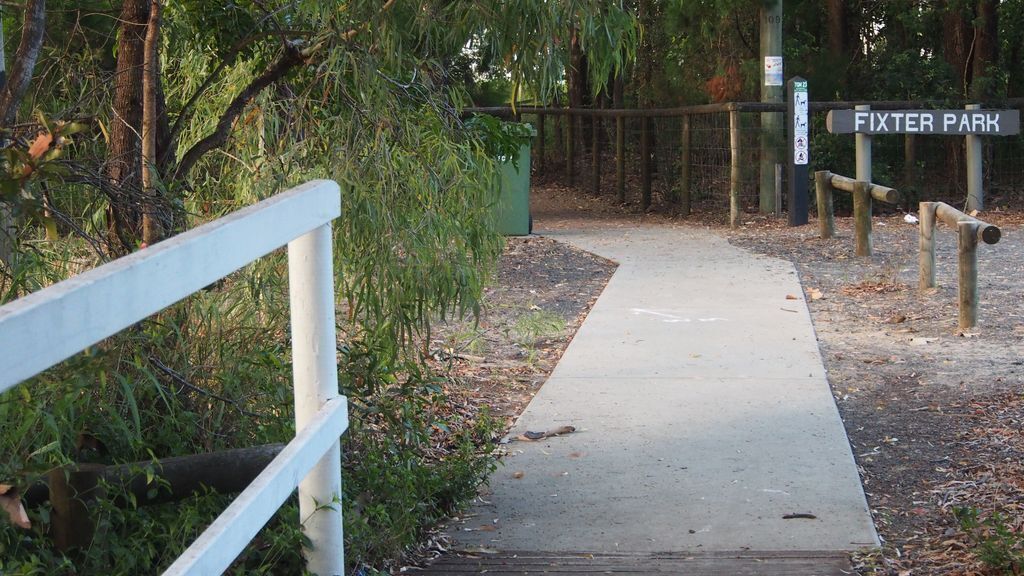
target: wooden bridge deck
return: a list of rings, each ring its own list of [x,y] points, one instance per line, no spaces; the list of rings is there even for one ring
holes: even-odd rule
[[[682,574],[696,576],[840,576],[854,573],[847,553],[837,551],[744,552],[674,553],[599,554],[579,553],[505,552],[486,554],[449,554],[438,559],[429,566],[414,573],[429,576],[484,574],[493,576],[610,574],[616,576],[637,576],[653,574]]]

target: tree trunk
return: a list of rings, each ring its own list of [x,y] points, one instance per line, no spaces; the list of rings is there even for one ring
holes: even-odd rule
[[[6,72],[6,57],[2,48],[4,40],[2,22],[0,22],[0,127],[7,128],[15,122],[20,105],[34,73],[34,68],[40,52],[45,30],[45,0],[28,0],[24,9],[22,35],[8,76]],[[17,222],[12,205],[0,202],[0,265],[10,266],[17,248]]]
[[[974,21],[974,30],[975,36],[972,63],[971,61],[973,86],[972,95],[977,98],[985,99],[991,97],[995,94],[995,86],[989,79],[989,68],[998,64],[999,60],[998,17],[998,0],[979,0],[977,7],[977,16]]]
[[[970,72],[970,52],[973,42],[973,33],[966,13],[951,0],[947,0],[943,17],[943,57],[952,69],[954,77],[960,89],[959,93],[963,96],[967,95],[971,77]]]
[[[107,210],[108,242],[113,253],[126,253],[132,251],[140,241],[149,243],[156,240],[173,227],[173,212],[167,199],[150,191],[156,189],[155,182],[147,179],[154,174],[145,174],[144,167],[152,167],[158,176],[174,159],[172,154],[165,152],[172,146],[160,75],[159,56],[159,11],[151,16],[151,7],[160,5],[157,0],[125,0],[122,6],[113,92],[113,114],[105,175],[108,181],[109,206]],[[144,154],[146,136],[151,138]],[[152,123],[147,129],[144,117]]]
[[[143,75],[145,60],[145,40],[148,27],[150,0],[124,0],[120,17],[121,28],[117,48],[117,60],[114,83],[113,119],[111,126],[106,176],[111,186],[108,213],[109,241],[114,252],[126,253],[134,249],[136,240],[141,237],[141,220],[140,191],[142,187],[141,174],[142,159],[141,134],[143,110]]]
[[[571,108],[580,108],[585,106],[588,100],[588,90],[586,58],[582,51],[578,38],[578,35],[574,29],[571,33],[570,58],[570,65],[566,70],[566,77],[568,88],[569,104]]]
[[[953,71],[953,76],[962,96],[967,96],[971,79],[969,59],[973,33],[966,12],[953,0],[946,0],[944,4],[943,27],[943,57]],[[946,142],[947,168],[951,182],[960,194],[964,191],[965,176],[963,138],[948,138]]]
[[[837,61],[846,58],[846,45],[847,15],[846,2],[843,0],[827,0],[827,9],[828,46],[830,55]]]
[[[25,5],[22,35],[10,71],[0,91],[0,123],[7,128],[15,121],[19,107],[33,75],[35,65],[41,49],[45,28],[45,0],[31,0]]]
[[[142,138],[140,171],[144,195],[142,225],[142,240],[145,245],[150,245],[160,240],[164,228],[160,220],[159,193],[154,184],[154,173],[157,169],[156,135],[157,129],[157,88],[160,72],[158,46],[161,8],[159,0],[151,0],[144,50]]]

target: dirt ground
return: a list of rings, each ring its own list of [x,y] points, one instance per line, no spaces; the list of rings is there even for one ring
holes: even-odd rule
[[[1021,465],[1024,367],[1024,286],[1020,285],[1024,261],[1024,240],[1020,216],[987,213],[984,218],[1002,227],[1004,237],[999,244],[979,247],[979,326],[963,333],[957,329],[956,234],[940,226],[937,235],[937,289],[918,291],[918,229],[898,214],[875,219],[874,256],[870,259],[854,257],[851,218],[838,219],[838,238],[822,242],[812,226],[789,228],[774,220],[751,217],[741,230],[726,232],[733,244],[795,262],[803,283],[831,385],[859,466],[873,516],[885,546],[882,556],[863,559],[864,574],[1014,574],[1023,567],[1019,536],[995,543],[995,525],[965,531],[956,513],[976,509],[983,521],[994,513],[1005,515],[1006,526],[1018,530],[1024,517],[1020,489],[1024,484]],[[979,558],[987,542],[989,547],[1004,548],[1002,558]]]
[[[802,280],[837,404],[846,426],[877,527],[884,542],[882,553],[856,558],[861,574],[910,576],[916,574],[1015,574],[1024,569],[1024,386],[1024,215],[991,213],[980,216],[1004,230],[1000,243],[979,247],[980,323],[965,334],[957,330],[956,237],[941,225],[936,234],[938,288],[922,293],[917,288],[917,228],[897,214],[875,218],[874,258],[855,258],[850,218],[837,218],[837,238],[818,240],[816,225],[789,228],[780,220],[750,214],[738,231],[721,226],[721,215],[693,215],[686,221],[712,228],[738,246],[795,262]],[[495,285],[487,293],[487,309],[479,326],[450,329],[439,343],[452,356],[469,395],[511,424],[547,376],[614,269],[613,263],[541,237],[510,238]],[[561,227],[581,218],[610,226],[633,220],[653,224],[674,220],[669,216],[637,213],[550,182],[533,185],[531,204],[540,227]]]

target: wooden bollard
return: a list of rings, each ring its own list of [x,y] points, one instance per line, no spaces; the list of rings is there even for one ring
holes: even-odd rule
[[[855,229],[855,256],[869,257],[872,255],[872,198],[870,190],[871,186],[869,182],[857,181],[854,186],[853,197]]]
[[[831,181],[832,175],[829,171],[815,171],[815,182],[816,200],[818,216],[819,233],[821,239],[829,239],[833,237],[835,228],[833,202],[833,193]]]
[[[839,190],[851,193],[853,197],[856,251],[856,256],[871,256],[873,251],[872,238],[872,205],[874,200],[891,204],[900,203],[900,193],[894,189],[869,182],[856,180],[824,171],[816,171],[815,176],[815,186],[818,209],[819,231],[822,240],[834,237],[833,192]]]
[[[919,290],[926,290],[936,287],[935,256],[935,246],[934,231],[936,220],[936,204],[932,202],[920,202],[919,207]]]
[[[978,232],[979,223],[972,221],[960,221],[958,225],[959,239],[959,280],[958,284],[959,300],[959,329],[964,330],[977,326],[978,318],[978,287],[977,278],[978,274],[977,259]]]
[[[958,275],[959,329],[964,330],[977,326],[978,318],[978,279],[977,248],[980,243],[995,244],[1001,239],[1001,231],[998,227],[979,220],[960,211],[942,202],[921,202],[919,206],[920,231],[919,236],[919,288],[923,290],[935,287],[936,283],[935,264],[935,226],[939,220],[958,230]]]
[[[88,505],[104,495],[100,481],[105,466],[96,464],[79,464],[71,468],[56,468],[48,473],[49,497],[52,508],[51,517],[51,525],[52,535],[56,548],[61,551],[86,548],[92,541],[96,527],[90,517]]]

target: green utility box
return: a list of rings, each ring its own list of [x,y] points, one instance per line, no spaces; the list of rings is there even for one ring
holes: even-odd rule
[[[504,121],[494,116],[479,114],[472,117],[465,122],[465,129],[483,144],[486,153],[497,162],[499,170],[493,213],[497,232],[506,235],[520,236],[532,233],[532,221],[529,210],[530,164],[530,147],[537,133],[530,124]]]
[[[530,145],[528,141],[520,145],[518,152],[518,161],[514,162],[510,159],[506,159],[501,164],[500,187],[496,209],[496,226],[498,232],[505,235],[518,236],[529,235],[532,231],[532,218],[530,214],[529,198],[530,180]]]

